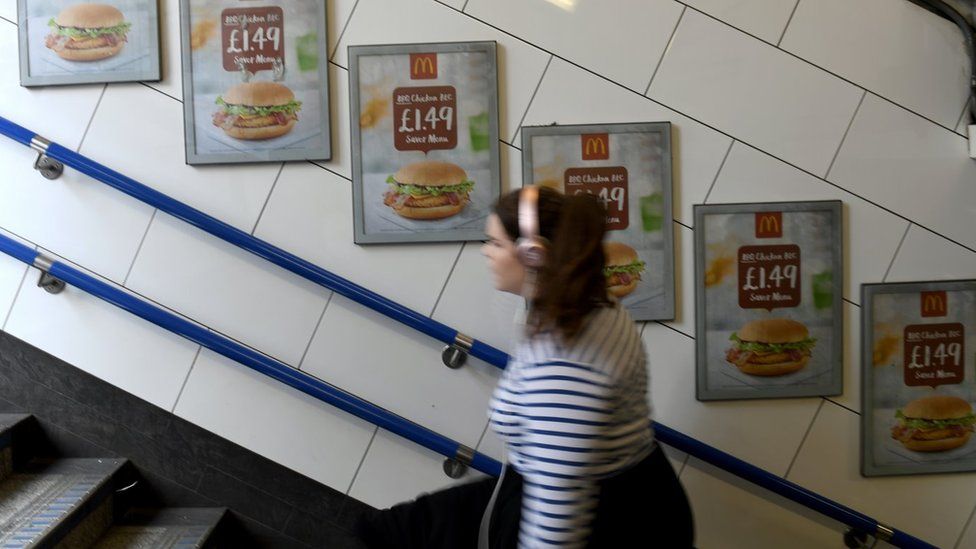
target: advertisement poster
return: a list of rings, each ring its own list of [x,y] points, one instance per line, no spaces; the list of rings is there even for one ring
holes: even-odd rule
[[[976,470],[976,442],[971,440],[976,420],[973,408],[976,403],[976,280],[862,285],[862,473],[866,476],[972,471]]]
[[[695,246],[697,399],[702,400],[744,399],[841,395],[843,380],[843,325],[842,204],[838,201],[695,205]]]
[[[587,193],[597,196],[607,209],[605,248],[607,263],[604,270],[609,293],[617,297],[637,321],[673,319],[675,310],[674,279],[670,123],[650,123],[525,127],[521,129],[523,153],[523,183],[550,187],[567,194]]]
[[[483,240],[485,223],[493,204],[500,194],[496,42],[468,42],[349,47],[349,59],[355,240],[356,244]]]
[[[324,2],[309,0],[181,0],[181,11],[186,162],[190,164],[240,163],[292,160],[329,160],[331,153],[328,68],[326,49],[326,19]]]
[[[135,81],[158,81],[160,76],[159,22],[156,0],[107,0],[98,3],[68,2],[61,0],[17,0],[21,86],[34,86]]]

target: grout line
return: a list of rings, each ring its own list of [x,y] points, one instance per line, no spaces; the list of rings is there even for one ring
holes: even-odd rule
[[[693,336],[665,323],[665,321],[653,321],[653,322],[671,330],[680,334],[690,339],[695,340],[694,336]]]
[[[374,431],[359,463],[347,489],[344,494],[348,497],[357,478],[379,430],[379,426],[375,426]]]
[[[729,156],[734,145],[737,140],[733,139],[729,146],[723,159],[703,200],[703,204],[707,204],[709,198]]]
[[[181,398],[187,384],[190,376],[200,355],[203,347],[202,345],[198,345],[198,348],[187,374],[183,382],[170,412],[175,415],[175,410]]]
[[[123,280],[121,285],[125,287],[140,253],[156,215],[159,209],[154,209],[143,235],[129,268]]]
[[[331,173],[347,181],[351,182],[352,180],[351,178],[341,174],[329,168],[315,162],[311,160],[306,160],[311,164],[322,169]]]
[[[687,118],[730,137],[733,136],[682,112],[641,94],[641,93],[630,88],[607,77],[531,42],[484,20],[464,12],[464,15],[500,33],[513,38],[540,51],[551,55],[588,73],[642,97],[649,99],[655,103]],[[778,50],[783,53],[853,86],[862,90],[866,88],[794,54],[785,50]],[[688,8],[737,31],[758,40],[767,46],[775,48],[772,44],[733,26],[692,6],[685,4]],[[949,128],[944,125],[886,98],[876,92],[875,95],[884,99],[899,107],[948,131],[957,136],[954,128]]]
[[[340,32],[338,37],[337,37],[333,51],[327,56],[328,61],[331,63],[339,49],[339,45],[351,21],[358,6],[359,0],[356,1]]]
[[[554,55],[550,54],[550,58],[545,67],[525,109],[517,127],[515,129],[511,141],[514,141],[520,130],[539,90],[553,59]]]
[[[29,274],[31,267],[30,265],[25,265],[25,270],[10,307],[5,316],[2,326],[0,326],[0,331],[6,331],[6,326],[18,299],[28,274]],[[35,245],[35,250],[37,249]]]
[[[282,162],[275,177],[271,188],[261,209],[252,229],[249,234],[253,236],[271,198],[284,167],[285,167],[286,162]]]
[[[955,544],[954,543],[953,549],[961,549],[960,545],[968,529],[974,522],[974,517],[976,517],[976,506],[975,506],[969,517],[967,521],[964,525]]]
[[[895,261],[906,238],[911,228],[912,224],[913,223],[909,222],[896,249],[882,278],[882,282],[886,282]]]
[[[326,303],[307,344],[305,349],[296,367],[300,372],[302,369],[303,363],[320,327],[321,323],[335,293],[334,291],[331,291],[327,299]]]
[[[106,82],[103,86],[98,99],[90,117],[78,146],[75,151],[80,153],[81,148],[86,138],[98,109],[102,100],[107,89],[108,84]]]
[[[822,398],[814,415],[804,434],[804,435],[783,477],[784,479],[788,479],[791,471],[811,431],[813,426],[817,419],[826,399]]]
[[[826,172],[822,178],[826,180],[829,176],[850,131],[853,125],[853,124],[867,94],[867,90],[864,90],[857,106],[854,111],[847,127],[834,154]]]
[[[143,86],[165,96],[178,102],[182,104],[183,100],[167,93],[152,86],[145,82],[140,82]]]
[[[451,268],[444,282],[431,311],[428,316],[432,318],[447,287],[452,277],[461,256],[468,242],[463,242],[455,258]]]
[[[836,401],[829,397],[823,397],[823,399],[833,404],[859,416],[862,414],[853,409],[847,406]]]
[[[775,45],[778,48],[780,48],[781,43],[784,38],[787,31],[798,8],[799,4],[801,0],[797,0],[780,36]]]
[[[684,15],[687,10],[687,6],[684,6],[678,18],[667,43],[653,71],[649,81],[644,91],[643,95],[646,97],[657,73],[663,63],[665,57],[672,46],[674,40],[678,29]]]

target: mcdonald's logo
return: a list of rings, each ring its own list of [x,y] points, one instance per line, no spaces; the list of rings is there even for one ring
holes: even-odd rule
[[[921,292],[921,317],[939,317],[947,315],[947,300],[946,291],[933,291],[929,292]]]
[[[582,160],[605,160],[609,158],[609,137],[606,132],[601,134],[581,134]]]
[[[782,212],[757,212],[755,215],[755,228],[756,238],[782,238]]]
[[[437,53],[423,53],[413,54],[410,54],[410,75],[411,79],[436,79],[438,71],[437,60]]]

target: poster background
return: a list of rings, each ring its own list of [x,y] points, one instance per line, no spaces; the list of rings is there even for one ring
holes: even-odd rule
[[[45,38],[52,31],[47,22],[66,7],[78,2],[67,2],[56,0],[18,0],[18,12],[20,40],[21,83],[26,85],[71,84],[129,81],[158,81],[160,77],[160,63],[158,13],[156,2],[144,0],[107,0],[100,2],[114,6],[122,12],[124,20],[132,25],[127,35],[127,41],[118,54],[102,60],[81,62],[63,59],[45,45]]]
[[[668,320],[674,318],[674,282],[670,158],[670,125],[666,123],[643,124],[523,127],[522,132],[523,156],[523,182],[551,187],[564,193],[565,171],[572,168],[626,167],[628,177],[628,226],[624,229],[607,231],[605,240],[625,243],[636,250],[639,258],[646,263],[642,278],[633,292],[620,299],[635,320]],[[603,160],[582,160],[580,134],[609,133],[609,158]],[[655,206],[654,214],[659,220],[660,228],[644,231],[641,198],[658,195],[661,199]]]
[[[182,0],[184,88],[184,103],[187,164],[194,164],[314,159],[327,160],[331,157],[325,18],[323,6],[311,0],[263,0],[259,2],[236,0]],[[230,8],[256,8],[276,5],[283,10],[285,73],[280,83],[290,88],[301,105],[297,122],[291,131],[279,137],[263,140],[240,140],[229,136],[212,122],[212,114],[220,109],[215,98],[242,81],[241,72],[226,71],[223,66],[220,15],[223,10]],[[273,81],[271,70],[256,71],[249,81]],[[307,60],[304,68],[299,59],[299,48],[306,57],[317,61],[317,66],[310,68]],[[298,39],[313,36],[315,41],[309,44]],[[194,37],[201,42],[194,49],[191,44]]]
[[[351,122],[353,129],[353,170],[356,243],[483,240],[486,220],[494,202],[500,194],[497,119],[497,83],[494,42],[350,47]],[[388,186],[385,180],[405,165],[424,160],[446,161],[459,165],[474,183],[469,203],[459,214],[437,220],[415,220],[402,217],[382,202]],[[393,98],[393,90],[400,87],[427,87],[454,86],[456,95],[457,143],[454,149],[434,149],[427,152],[396,150],[394,141]],[[410,53],[430,53],[437,52],[437,78],[410,80]],[[473,147],[472,123],[479,125],[474,131],[487,134],[487,147]],[[487,119],[487,125],[478,123]]]
[[[698,399],[703,400],[837,395],[842,391],[842,347],[843,343],[841,298],[843,274],[841,259],[840,201],[695,206],[696,220],[696,276]],[[762,377],[745,374],[725,359],[726,351],[733,345],[728,337],[748,322],[764,318],[788,318],[803,323],[817,340],[807,365],[799,371],[781,376]],[[795,244],[800,247],[800,303],[797,307],[744,309],[739,307],[738,250],[741,246]],[[782,211],[782,238],[755,238],[755,213],[763,211]],[[816,308],[814,298],[814,274],[832,272],[829,307]],[[718,281],[706,287],[703,274],[709,270],[725,273]]]
[[[948,283],[865,285],[867,291],[862,302],[866,312],[862,336],[862,390],[864,394],[864,413],[862,417],[862,446],[868,451],[862,455],[862,468],[865,474],[900,474],[976,470],[976,440],[972,439],[962,447],[942,452],[923,453],[909,450],[891,436],[891,428],[897,424],[896,411],[915,398],[939,394],[959,397],[972,404],[976,403],[976,282],[971,282],[968,289],[959,288],[947,291],[948,315],[923,318],[920,313],[920,292],[945,289]],[[963,324],[965,328],[962,383],[931,386],[906,386],[904,382],[904,329],[906,325],[957,323]]]

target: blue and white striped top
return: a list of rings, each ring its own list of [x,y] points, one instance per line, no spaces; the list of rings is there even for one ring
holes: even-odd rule
[[[575,342],[562,346],[554,336],[540,335],[519,344],[491,399],[489,411],[490,424],[507,444],[509,464],[524,477],[519,548],[557,547],[572,548],[585,546],[595,517],[599,494],[598,480],[610,477],[638,463],[652,452],[654,445],[647,392],[646,356],[641,339],[632,319],[623,307],[616,303],[611,307],[600,308],[591,313]]]

